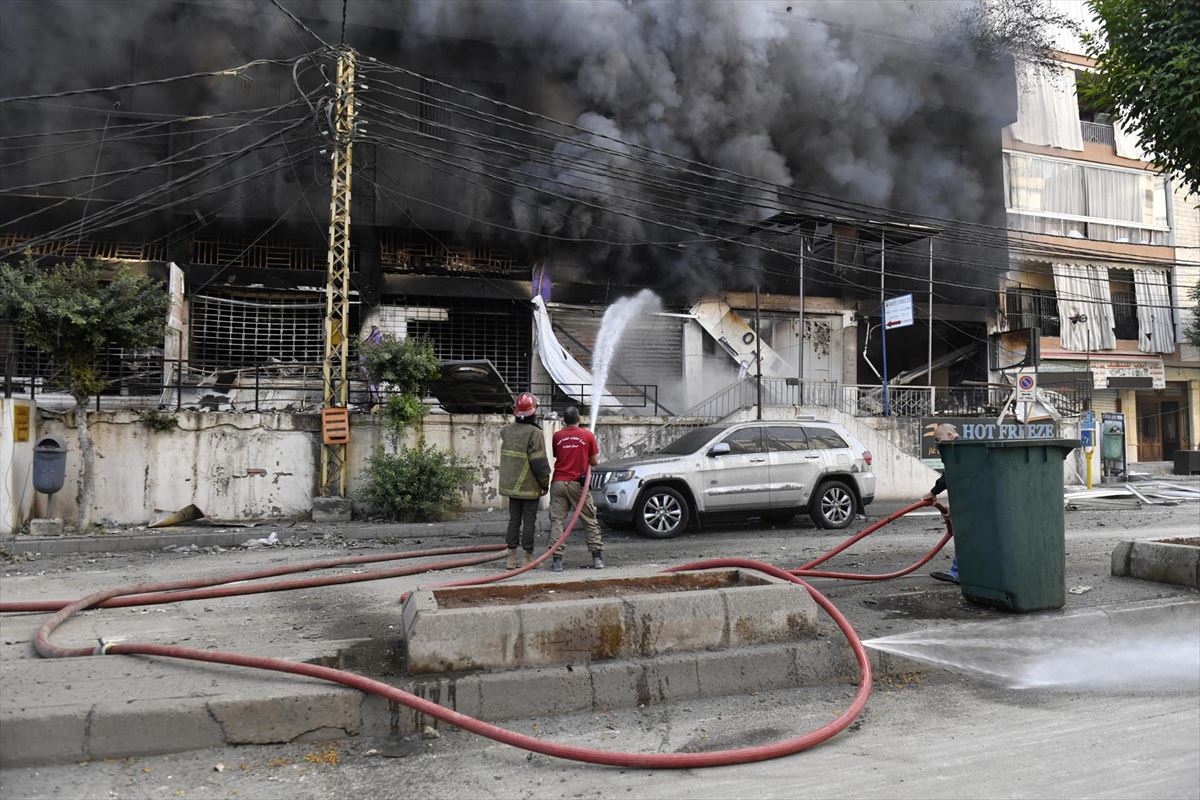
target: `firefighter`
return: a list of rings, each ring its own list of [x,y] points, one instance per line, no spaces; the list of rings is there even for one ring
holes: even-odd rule
[[[524,564],[532,561],[539,500],[549,489],[551,472],[546,453],[543,432],[536,419],[538,401],[532,393],[523,393],[516,399],[513,410],[515,420],[501,430],[501,454],[499,476],[499,494],[509,498],[509,521],[506,540],[507,548],[507,569],[516,569],[519,565],[519,546],[524,550]]]
[[[952,561],[949,572],[937,571],[933,572],[929,575],[936,580],[956,584],[960,582],[956,555]],[[940,424],[935,427],[934,435],[936,442],[951,441],[960,437],[953,424]],[[947,489],[945,477],[943,470],[931,490],[921,499],[926,500],[935,500],[939,494]]]
[[[550,494],[551,540],[556,540],[562,535],[567,521],[580,500],[581,493],[585,495],[579,518],[586,531],[586,542],[592,558],[592,568],[605,569],[602,533],[596,518],[596,509],[584,483],[589,465],[596,466],[598,458],[598,445],[595,437],[589,430],[579,427],[580,412],[574,405],[565,409],[564,418],[565,426],[551,437],[555,466]],[[564,543],[553,556],[550,571],[563,570],[562,557],[566,549]]]

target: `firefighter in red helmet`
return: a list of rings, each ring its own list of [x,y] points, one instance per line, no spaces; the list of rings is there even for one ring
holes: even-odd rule
[[[522,393],[516,399],[513,410],[515,420],[501,430],[501,454],[499,476],[499,494],[509,498],[509,521],[507,533],[507,568],[513,569],[518,566],[519,547],[524,550],[524,564],[532,561],[539,499],[549,490],[551,471],[545,448],[543,433],[537,422],[538,401],[532,393]]]

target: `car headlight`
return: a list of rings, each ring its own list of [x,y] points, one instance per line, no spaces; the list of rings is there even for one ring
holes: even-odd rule
[[[606,483],[627,481],[633,479],[635,475],[635,471],[631,469],[609,472],[608,474]]]

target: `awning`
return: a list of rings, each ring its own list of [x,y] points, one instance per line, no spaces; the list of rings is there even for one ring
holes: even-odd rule
[[[536,296],[532,298],[534,308],[536,347],[542,364],[560,390],[566,395],[585,405],[590,405],[592,396],[593,375],[584,367],[557,341],[547,309],[541,296]],[[601,401],[602,405],[608,407],[619,407],[623,404],[613,395],[604,390]]]

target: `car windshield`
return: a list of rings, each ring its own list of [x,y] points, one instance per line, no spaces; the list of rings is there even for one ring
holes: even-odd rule
[[[715,436],[726,428],[711,426],[694,429],[666,445],[657,452],[666,455],[686,455],[694,453]]]

